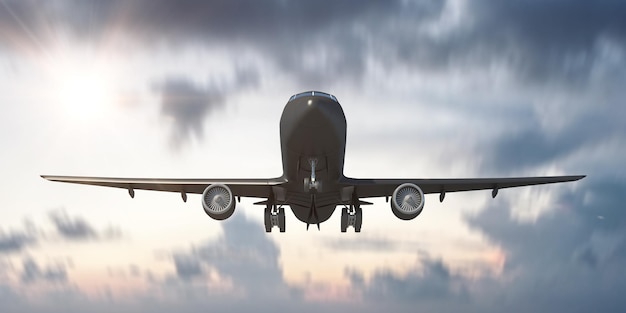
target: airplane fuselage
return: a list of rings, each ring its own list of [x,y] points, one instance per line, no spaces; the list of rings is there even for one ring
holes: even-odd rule
[[[341,203],[341,192],[340,180],[343,176],[343,171],[346,142],[346,119],[342,108],[333,96],[318,92],[308,92],[293,96],[286,105],[282,114],[280,124],[280,135],[284,178],[286,178],[284,203],[289,205],[297,218],[306,223],[320,223],[327,220],[332,214],[337,205]],[[311,220],[311,208],[315,207],[317,217]],[[317,185],[313,188],[311,181],[313,176]]]

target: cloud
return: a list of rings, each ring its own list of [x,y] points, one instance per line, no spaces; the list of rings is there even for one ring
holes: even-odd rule
[[[367,281],[358,271],[347,270],[346,275],[349,279],[352,287],[359,292],[366,303],[382,308],[391,306],[397,309],[409,309],[419,304],[421,308],[435,309],[439,311],[450,312],[462,307],[471,311],[469,294],[467,278],[452,273],[450,269],[440,260],[435,260],[425,255],[421,255],[417,267],[406,270],[406,274],[396,274],[397,269],[389,268],[378,269]]]
[[[40,231],[30,219],[26,219],[23,226],[24,230],[15,230],[5,231],[0,228],[0,254],[7,254],[17,252],[22,252],[27,247],[32,246],[38,243]]]
[[[120,229],[112,226],[99,230],[95,230],[91,224],[83,218],[79,217],[70,217],[65,210],[57,210],[49,212],[48,217],[53,226],[56,233],[66,240],[74,241],[85,240],[109,240],[121,238],[122,234]],[[17,230],[5,231],[0,228],[0,255],[4,254],[19,253],[24,252],[26,248],[45,243],[50,239],[47,235],[48,231],[42,225],[37,225],[32,221],[27,219],[24,223],[24,230]]]
[[[36,239],[32,234],[28,234],[24,232],[15,231],[7,233],[0,231],[0,254],[4,253],[19,252],[23,250],[26,247],[35,243],[36,243]]]
[[[183,280],[188,280],[194,278],[199,277],[203,275],[203,271],[199,260],[188,256],[180,255],[174,255],[174,261],[176,272],[177,277]]]
[[[112,227],[107,228],[100,231],[95,230],[89,222],[83,218],[77,217],[72,218],[63,209],[49,212],[49,219],[52,223],[57,233],[63,238],[67,240],[77,241],[81,240],[110,239],[116,239],[121,237],[121,232],[119,229]]]
[[[511,280],[507,282],[495,280],[481,282],[483,290],[494,293],[493,297],[500,297],[500,301],[491,303],[495,306],[488,311],[501,311],[507,308],[514,308],[518,311],[554,311],[566,309],[578,312],[597,310],[615,312],[626,304],[621,294],[626,290],[625,276],[622,269],[626,261],[626,213],[621,209],[626,199],[622,191],[626,188],[625,181],[607,177],[599,177],[586,181],[578,190],[563,192],[554,202],[554,208],[533,222],[521,221],[512,218],[509,206],[496,204],[477,215],[468,218],[469,225],[484,234],[487,240],[500,247],[506,253],[506,263],[503,276]]]
[[[90,239],[98,237],[97,236],[96,232],[93,228],[87,221],[82,218],[78,217],[74,218],[70,218],[65,211],[54,211],[49,213],[50,220],[54,225],[58,233],[63,237],[67,239],[74,240]]]
[[[178,148],[187,141],[194,137],[201,139],[203,135],[203,126],[206,118],[224,106],[228,95],[257,85],[259,81],[258,73],[250,68],[236,68],[232,79],[218,80],[212,80],[204,86],[200,86],[184,78],[178,77],[170,77],[158,86],[157,90],[160,94],[161,100],[161,114],[172,122],[173,130],[171,141],[173,147]]]
[[[64,264],[57,264],[51,265],[41,268],[34,259],[30,258],[23,259],[23,268],[22,272],[20,276],[23,283],[35,283],[41,281],[52,283],[66,283],[68,278],[66,268]]]
[[[498,3],[491,1],[358,1],[354,0],[334,1],[327,0],[311,3],[288,1],[208,1],[188,0],[172,3],[166,0],[110,1],[58,1],[51,3],[45,1],[28,0],[24,1],[5,1],[0,11],[1,34],[8,45],[50,41],[60,33],[68,33],[83,41],[105,41],[114,36],[125,36],[134,41],[159,44],[165,42],[174,49],[185,45],[226,46],[233,50],[247,50],[259,53],[267,60],[298,78],[322,84],[323,78],[346,77],[353,81],[361,78],[373,61],[394,68],[446,71],[461,68],[479,69],[497,64],[510,68],[518,75],[530,82],[560,81],[565,82],[585,82],[605,57],[607,44],[623,54],[625,48],[626,26],[621,14],[626,8],[626,4],[619,1],[606,0],[589,2],[584,0],[524,1],[517,0]]]
[[[495,140],[484,142],[481,147],[483,155],[483,169],[501,171],[520,170],[538,167],[556,163],[563,163],[567,159],[580,154],[582,158],[589,158],[589,153],[584,151],[600,151],[608,146],[614,147],[624,147],[626,142],[621,134],[626,133],[626,127],[621,118],[626,112],[619,99],[623,97],[623,92],[608,92],[603,87],[590,86],[581,93],[574,92],[566,96],[551,96],[547,98],[542,94],[531,96],[536,103],[528,106],[532,113],[522,121],[513,122],[508,129],[504,128]],[[578,168],[573,170],[577,172],[595,170],[600,166],[576,161]],[[605,158],[610,162],[610,155]]]
[[[282,278],[282,272],[279,262],[279,250],[275,243],[269,239],[263,228],[257,223],[247,220],[241,215],[235,215],[224,222],[224,234],[219,238],[194,247],[190,251],[174,253],[173,259],[176,270],[177,277],[185,281],[193,278],[202,276],[204,272],[203,268],[213,268],[221,276],[231,281],[234,286],[248,293],[250,297],[257,297],[270,290],[278,296],[287,288]]]

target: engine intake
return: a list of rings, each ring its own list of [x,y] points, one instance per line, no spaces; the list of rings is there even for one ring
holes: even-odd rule
[[[202,197],[202,203],[205,213],[212,218],[218,220],[223,220],[228,218],[234,213],[235,205],[235,200],[232,192],[228,186],[220,184],[209,185],[203,192]]]
[[[397,187],[393,193],[391,204],[392,211],[395,216],[403,220],[410,220],[418,216],[424,208],[424,193],[417,185],[410,183],[406,183]]]

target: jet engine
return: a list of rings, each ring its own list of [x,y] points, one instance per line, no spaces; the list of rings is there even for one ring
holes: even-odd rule
[[[396,188],[392,195],[391,204],[392,211],[397,218],[404,220],[410,220],[418,216],[421,212],[424,206],[424,193],[417,185],[410,183],[405,183]]]
[[[207,187],[202,194],[202,203],[205,213],[212,218],[218,220],[223,220],[229,217],[233,214],[235,207],[235,201],[233,193],[228,186],[221,184],[214,184]]]

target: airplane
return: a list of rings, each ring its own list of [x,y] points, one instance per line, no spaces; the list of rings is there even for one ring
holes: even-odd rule
[[[389,202],[394,215],[401,220],[412,220],[420,214],[424,207],[424,194],[439,194],[440,203],[444,200],[446,193],[479,190],[491,190],[494,199],[500,189],[524,186],[576,181],[585,177],[585,175],[567,176],[493,178],[418,179],[361,179],[347,177],[343,174],[347,124],[343,110],[336,97],[327,93],[316,91],[308,91],[293,95],[288,101],[283,111],[280,122],[280,135],[283,170],[283,176],[266,179],[177,179],[56,176],[40,175],[50,181],[112,187],[127,189],[130,196],[134,198],[135,190],[154,190],[180,193],[183,201],[187,202],[187,194],[202,194],[202,206],[207,215],[216,220],[224,220],[232,215],[241,197],[248,197],[266,199],[253,204],[265,206],[264,217],[265,230],[270,233],[274,227],[285,233],[285,206],[289,207],[297,219],[305,223],[307,231],[312,223],[319,229],[321,224],[329,219],[337,207],[341,206],[341,232],[346,232],[349,226],[360,233],[362,225],[362,206],[373,204],[362,200],[366,198],[383,197]]]

